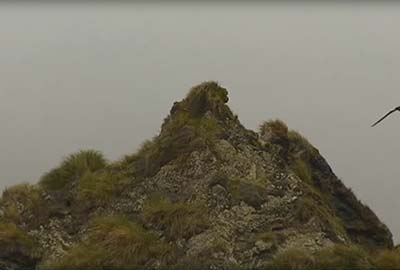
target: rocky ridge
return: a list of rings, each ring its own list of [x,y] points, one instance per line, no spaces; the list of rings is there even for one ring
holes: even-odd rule
[[[247,130],[227,106],[229,100],[227,90],[212,81],[193,87],[183,101],[176,102],[162,125],[160,134],[145,143],[139,151],[116,162],[108,163],[95,151],[83,151],[67,159],[57,168],[46,174],[37,185],[22,185],[6,190],[0,202],[0,266],[12,269],[16,267],[77,266],[119,266],[123,265],[227,267],[236,266],[257,268],[268,265],[277,254],[292,248],[301,248],[313,252],[337,244],[357,244],[369,250],[393,247],[392,236],[387,228],[367,206],[363,205],[335,174],[316,148],[297,132],[289,130],[280,120],[263,123],[259,132]]]

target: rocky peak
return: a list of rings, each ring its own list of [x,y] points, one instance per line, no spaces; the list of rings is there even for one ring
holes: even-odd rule
[[[362,204],[334,173],[319,151],[302,136],[278,120],[265,122],[258,133],[244,128],[227,105],[228,91],[214,82],[206,82],[192,88],[183,100],[175,103],[163,124],[159,135],[143,144],[139,151],[113,163],[107,163],[99,152],[83,151],[71,156],[43,177],[36,187],[20,186],[6,192],[0,202],[0,265],[16,265],[16,255],[31,258],[32,264],[74,267],[135,265],[152,266],[177,266],[228,267],[232,266],[261,267],[269,264],[278,253],[297,247],[314,253],[335,244],[360,245],[369,250],[393,247],[392,234],[369,208]],[[17,236],[20,240],[12,242]]]
[[[228,95],[228,91],[224,88],[220,86],[215,82],[206,82],[192,88],[189,92],[185,99],[180,102],[176,102],[171,110],[171,116],[173,116],[177,113],[183,112],[188,112],[191,116],[196,118],[204,116],[207,113],[211,113],[217,118],[221,118],[227,114],[231,114],[230,109],[225,105],[229,100]]]
[[[230,108],[225,104],[229,101],[228,92],[225,88],[221,87],[218,83],[212,81],[210,82],[205,82],[192,88],[184,99],[179,102],[175,102],[172,108],[171,108],[169,116],[166,118],[162,127],[162,131],[166,130],[169,126],[180,127],[188,125],[195,125],[202,121],[205,118],[218,124],[220,127],[227,126],[229,122],[235,119],[235,118]]]

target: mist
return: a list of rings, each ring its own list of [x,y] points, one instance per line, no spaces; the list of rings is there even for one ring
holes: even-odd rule
[[[235,3],[201,4],[167,3],[70,3],[4,3],[0,4],[0,190],[21,182],[37,182],[41,175],[57,165],[63,157],[80,149],[96,149],[102,151],[111,161],[134,152],[143,141],[157,134],[163,119],[168,113],[174,101],[182,99],[190,87],[207,80],[216,80],[230,91],[230,106],[247,128],[256,129],[265,120],[279,118],[308,138],[320,151],[346,186],[351,187],[361,201],[369,205],[390,228],[396,240],[400,240],[400,220],[397,215],[400,204],[400,170],[398,154],[400,150],[400,114],[393,115],[375,128],[369,126],[388,110],[400,105],[400,93],[397,88],[400,82],[400,38],[398,32],[400,9],[396,3],[332,3],[296,2],[239,4]]]

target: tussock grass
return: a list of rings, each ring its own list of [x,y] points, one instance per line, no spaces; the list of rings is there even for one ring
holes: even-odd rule
[[[319,151],[303,136],[295,130],[289,130],[287,125],[281,120],[277,119],[273,120],[267,121],[260,125],[259,132],[264,139],[268,139],[267,146],[285,157],[288,157],[290,161],[295,162],[300,159],[308,164],[311,160],[319,155]],[[281,148],[276,149],[278,145]]]
[[[221,130],[215,118],[210,117],[196,118],[190,118],[187,113],[182,112],[174,120],[169,122],[164,131],[160,136],[155,137],[152,141],[148,141],[144,143],[136,155],[131,156],[128,161],[134,164],[135,175],[147,177],[153,176],[159,171],[161,167],[167,164],[171,161],[179,157],[187,155],[194,151],[204,149],[210,141],[212,141],[221,131]]]
[[[142,226],[123,217],[109,217],[105,218],[99,218],[94,221],[90,230],[90,241],[93,243],[98,243],[105,248],[109,254],[108,256],[115,265],[121,262],[132,265],[136,264],[141,265],[145,263],[150,258],[166,255],[170,250],[170,246],[159,241],[157,236],[154,234],[146,231]]]
[[[328,248],[323,249],[318,252],[314,255],[315,261],[315,266],[322,269],[341,269],[345,270],[350,269],[367,269],[371,267],[371,264],[369,258],[369,254],[364,250],[360,247],[355,245],[342,245],[338,244]]]
[[[277,120],[272,120],[262,123],[259,129],[260,133],[264,135],[268,134],[269,136],[276,137],[282,139],[288,139],[288,126],[282,120],[276,119]]]
[[[274,120],[270,120],[265,122],[260,126],[259,131],[263,139],[267,142],[265,146],[266,149],[273,153],[277,156],[283,159],[288,159],[289,144],[288,133],[288,128],[286,124],[282,121],[278,119]]]
[[[77,199],[84,203],[91,203],[95,205],[103,205],[110,201],[114,196],[118,192],[122,191],[123,186],[121,182],[122,178],[117,174],[107,171],[102,172],[98,173],[87,171],[81,178],[79,181],[77,191]]]
[[[107,163],[104,157],[100,152],[93,150],[82,150],[65,158],[59,167],[52,170],[43,176],[40,181],[40,185],[46,189],[52,191],[61,189],[71,182],[76,180],[88,171],[93,172],[97,171],[106,167]]]
[[[189,92],[187,96],[184,101],[190,112],[192,116],[197,117],[201,116],[208,111],[212,111],[213,113],[220,114],[227,113],[223,111],[229,109],[221,106],[229,101],[228,92],[225,88],[220,87],[218,83],[213,81],[202,83],[192,88]]]
[[[45,263],[38,268],[41,270],[53,270],[51,269],[60,270],[70,270],[78,268],[88,269],[92,269],[94,267],[100,267],[104,266],[105,261],[104,261],[107,255],[107,251],[99,247],[94,245],[90,245],[82,243],[78,243],[71,247],[65,255],[57,260]]]
[[[102,169],[106,167],[107,163],[102,153],[94,150],[83,150],[71,155],[65,159],[61,166],[66,174],[72,177],[79,177],[87,171],[91,171],[93,172]]]
[[[35,220],[39,222],[41,220],[46,217],[47,209],[44,201],[40,193],[40,189],[36,187],[26,183],[7,188],[3,193],[0,202],[0,206],[2,206],[4,213],[3,218],[8,221],[18,224],[22,219],[22,215],[35,216]]]
[[[175,240],[181,238],[181,237],[187,239],[207,229],[209,225],[209,221],[207,213],[207,209],[204,205],[197,203],[174,203],[167,199],[157,195],[155,195],[144,204],[143,215],[144,220],[159,229],[165,230],[166,234],[169,239]]]
[[[282,236],[280,233],[272,231],[266,231],[264,232],[258,233],[256,236],[256,240],[261,240],[267,243],[272,243],[273,246],[275,246],[282,240]]]
[[[302,223],[305,223],[312,219],[312,218],[317,217],[321,223],[328,229],[332,231],[336,235],[338,234],[343,236],[347,234],[344,228],[340,219],[336,215],[334,211],[323,204],[319,204],[316,200],[310,197],[304,197],[299,199],[296,206],[295,219]]]
[[[0,254],[8,256],[19,254],[24,257],[31,258],[35,255],[35,248],[36,248],[35,244],[34,239],[19,228],[15,224],[11,223],[0,223]]]
[[[338,244],[320,250],[313,254],[311,252],[304,249],[296,248],[292,248],[279,253],[272,261],[268,268],[275,269],[336,269],[340,270],[357,269],[371,269],[372,265],[369,258],[369,254],[359,246],[353,245],[346,245]],[[384,269],[390,269],[389,267]]]
[[[274,269],[300,270],[301,269],[314,269],[314,259],[312,255],[308,252],[302,249],[296,248],[291,248],[280,253],[274,257],[271,263],[267,268]]]
[[[116,267],[143,266],[154,260],[159,260],[163,265],[174,258],[174,247],[162,241],[153,233],[146,230],[139,224],[125,217],[119,216],[112,216],[96,218],[91,222],[88,232],[88,238],[80,243],[71,248],[65,256],[57,261],[50,263],[47,267],[51,266],[60,269],[70,269],[76,267]]]
[[[301,159],[297,159],[293,162],[292,167],[292,168],[295,174],[303,181],[310,185],[313,185],[312,170],[310,166],[307,161]]]
[[[373,260],[373,264],[376,268],[383,269],[400,269],[400,251],[398,250],[384,250],[377,254]]]
[[[228,182],[227,187],[233,198],[238,201],[243,201],[247,204],[256,208],[261,206],[266,200],[266,194],[267,196],[266,190],[264,186],[243,181],[235,179],[230,179]]]
[[[308,160],[319,155],[319,151],[303,136],[298,132],[294,130],[290,130],[288,133],[288,138],[290,142],[291,152],[291,153],[295,155],[297,154],[303,155],[305,154]]]

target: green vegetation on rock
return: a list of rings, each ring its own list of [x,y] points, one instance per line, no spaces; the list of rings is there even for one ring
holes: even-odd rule
[[[61,259],[48,263],[45,268],[52,267],[59,269],[69,269],[79,267],[109,267],[146,265],[152,260],[157,260],[163,263],[174,258],[174,247],[162,241],[153,233],[144,229],[141,225],[125,217],[120,216],[96,217],[91,223],[89,229],[87,238],[70,249],[66,255]]]
[[[143,215],[145,221],[159,229],[165,230],[167,238],[175,240],[181,238],[189,238],[194,235],[200,233],[209,227],[209,221],[207,213],[207,208],[203,205],[199,203],[194,203],[172,202],[170,200],[159,195],[154,195],[144,204]]]
[[[163,123],[159,134],[143,144],[137,152],[109,164],[101,153],[93,150],[80,151],[65,158],[60,165],[42,177],[38,185],[23,184],[7,189],[0,200],[0,268],[33,267],[39,266],[45,269],[70,269],[120,267],[178,267],[185,270],[199,265],[206,269],[227,269],[232,266],[247,268],[258,268],[262,266],[280,267],[286,269],[315,268],[319,270],[333,268],[376,267],[399,268],[398,252],[391,249],[393,245],[391,233],[369,208],[363,205],[335,174],[316,148],[304,137],[280,120],[267,121],[260,128],[259,133],[246,129],[226,104],[229,100],[226,89],[214,82],[206,82],[192,88],[184,99],[175,103]]]
[[[400,269],[400,251],[398,250],[383,250],[378,253],[373,259],[373,264],[376,268],[381,269]]]
[[[6,189],[3,193],[0,201],[0,205],[3,209],[3,219],[9,222],[12,222],[16,224],[20,223],[23,219],[23,215],[28,216],[35,216],[35,225],[47,218],[47,214],[46,203],[42,197],[40,188],[29,184],[19,184]]]
[[[302,249],[296,248],[292,248],[284,251],[280,253],[275,257],[273,259],[271,263],[267,265],[267,268],[274,269],[300,270],[301,269],[313,269],[314,265],[314,259],[312,255],[308,252]]]
[[[124,185],[122,185],[122,178],[118,174],[114,174],[107,171],[99,173],[88,171],[79,179],[77,198],[80,202],[85,203],[89,202],[95,205],[103,205],[109,202],[113,197],[116,193],[122,191]]]
[[[293,170],[298,177],[302,180],[308,184],[312,185],[313,183],[312,175],[312,171],[308,162],[301,159],[296,159],[293,163],[292,168],[293,166]]]
[[[288,126],[282,120],[276,119],[277,120],[272,120],[264,122],[260,127],[260,133],[264,135],[268,135],[272,138],[282,139],[283,140],[287,140],[288,138]]]
[[[314,256],[315,260],[315,264],[318,268],[323,269],[338,269],[342,270],[353,269],[367,269],[371,267],[370,257],[368,253],[360,247],[355,245],[334,245],[334,246],[323,249],[317,252]]]
[[[229,180],[227,186],[229,191],[234,199],[238,201],[243,201],[249,205],[257,208],[261,206],[266,200],[266,195],[267,195],[265,187],[261,185],[239,180]]]
[[[15,261],[16,262],[21,261],[22,265],[29,265],[34,262],[39,258],[40,248],[34,239],[16,225],[12,223],[0,223],[0,259],[5,258],[11,261]]]
[[[93,172],[97,171],[106,167],[107,163],[104,157],[100,152],[92,150],[83,150],[77,153],[72,154],[65,159],[64,160],[59,167],[56,168],[44,175],[40,181],[41,186],[48,190],[52,191],[61,189],[70,183],[76,180],[82,176],[88,171]]]
[[[355,245],[340,245],[340,244],[324,248],[314,253],[305,250],[300,248],[290,248],[278,254],[267,267],[273,269],[286,269],[290,270],[303,269],[336,269],[340,270],[357,269],[370,269],[374,266],[371,262],[370,255],[360,247]]]

